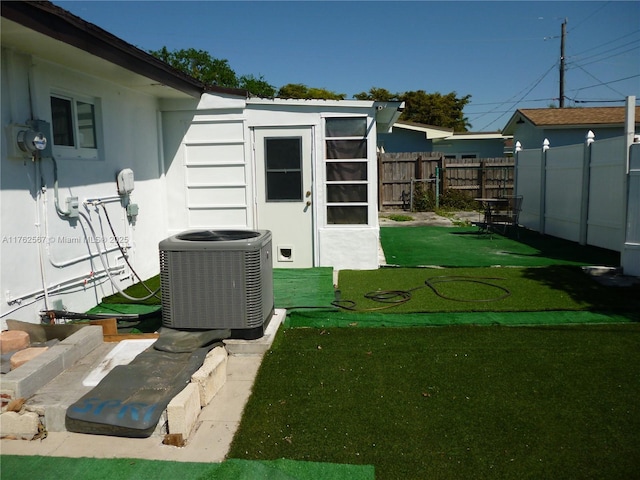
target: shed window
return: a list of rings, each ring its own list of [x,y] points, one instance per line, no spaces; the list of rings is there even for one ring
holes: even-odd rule
[[[325,160],[327,211],[327,224],[368,224],[368,161],[367,138],[367,117],[337,117],[325,119]]]

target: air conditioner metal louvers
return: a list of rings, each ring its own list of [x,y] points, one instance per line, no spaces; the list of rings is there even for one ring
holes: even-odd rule
[[[262,336],[265,325],[271,317],[274,308],[271,251],[271,233],[267,231],[194,231],[176,235],[160,242],[160,257],[163,325],[172,328],[195,329],[232,329],[232,336],[243,338]]]

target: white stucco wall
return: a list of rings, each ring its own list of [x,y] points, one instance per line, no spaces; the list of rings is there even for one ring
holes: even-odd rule
[[[112,250],[106,258],[110,266],[124,265],[101,207],[82,206],[83,199],[102,197],[117,197],[105,204],[117,236],[129,250],[129,259],[137,273],[144,279],[159,273],[157,244],[166,234],[165,197],[161,194],[160,144],[158,107],[156,99],[89,75],[65,69],[41,59],[2,49],[2,127],[34,118],[51,122],[50,94],[54,92],[90,98],[96,100],[96,117],[99,123],[99,158],[91,160],[53,154],[57,157],[60,203],[64,209],[66,197],[77,196],[81,204],[80,211],[88,218],[97,236],[105,239],[106,247]],[[83,312],[100,302],[102,297],[114,293],[115,289],[101,272],[104,270],[93,243],[94,236],[84,219],[62,219],[56,214],[54,206],[54,162],[48,157],[36,162],[7,157],[8,142],[13,142],[3,127],[2,156],[0,166],[0,249],[0,312],[3,329],[7,318],[39,323],[39,312],[46,308]],[[116,194],[116,173],[125,168],[134,170],[135,186],[130,201],[139,205],[138,221],[132,224]],[[124,289],[135,281],[125,265],[116,276],[118,285]]]

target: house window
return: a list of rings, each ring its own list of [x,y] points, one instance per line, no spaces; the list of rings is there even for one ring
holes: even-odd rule
[[[443,157],[446,159],[474,159],[478,158],[478,155],[474,153],[460,153],[456,154],[447,154]]]
[[[283,138],[265,138],[266,197],[266,201],[299,201],[303,200],[302,171],[302,137],[287,137]]]
[[[345,118],[327,118],[325,122],[325,162],[327,213],[327,224],[368,224],[368,178],[367,121],[366,117],[347,117]]]
[[[96,111],[95,101],[59,95],[51,95],[51,110],[54,148],[57,147],[59,155],[76,157],[97,158],[98,141],[97,134]]]

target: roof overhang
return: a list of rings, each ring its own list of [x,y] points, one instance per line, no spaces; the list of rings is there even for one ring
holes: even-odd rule
[[[518,126],[525,123],[532,124],[532,123],[520,110],[516,110],[516,111],[509,120],[504,128],[503,127],[502,133],[506,135],[513,135]]]
[[[376,115],[377,131],[380,133],[390,133],[394,125],[404,110],[405,102],[375,102],[374,105],[376,109]]]
[[[398,101],[380,102],[365,100],[338,100],[279,98],[270,98],[250,97],[246,102],[248,106],[252,105],[261,106],[274,106],[280,108],[284,108],[293,107],[297,108],[308,107],[322,110],[333,111],[341,109],[374,109],[374,115],[376,122],[376,127],[378,132],[388,132],[402,113],[405,103]]]
[[[459,132],[445,138],[444,140],[506,140],[513,138],[513,135],[504,135],[498,132]]]
[[[451,128],[438,127],[430,125],[414,123],[410,122],[395,122],[393,125],[393,129],[398,129],[414,131],[420,132],[425,134],[425,138],[429,140],[445,138],[450,137],[453,133],[453,129]]]
[[[136,90],[162,98],[198,98],[205,90],[218,89],[218,87],[209,87],[160,60],[100,28],[47,1],[10,1],[0,3],[2,19],[0,27],[2,47],[59,64],[74,70],[109,80]],[[233,89],[219,89],[223,91],[235,90],[238,95],[246,95],[246,91]]]

